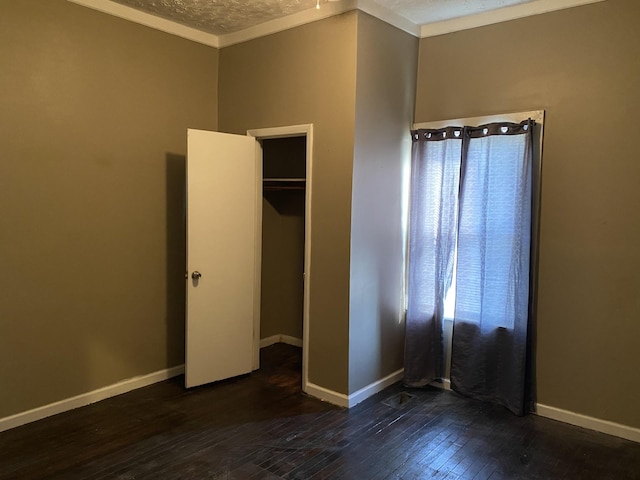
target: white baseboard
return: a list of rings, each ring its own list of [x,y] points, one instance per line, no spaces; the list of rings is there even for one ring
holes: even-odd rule
[[[282,334],[278,334],[260,340],[260,348],[264,348],[272,345],[276,343],[283,343],[294,346],[299,347],[303,347],[303,340],[295,337]]]
[[[349,398],[347,395],[333,391],[317,385],[311,383],[307,383],[305,393],[321,400],[341,407],[348,408],[349,406]]]
[[[545,405],[541,404],[536,404],[536,411],[537,415],[559,421],[607,434],[634,441],[640,443],[640,429],[608,421]]]
[[[640,429],[604,420],[541,404],[536,404],[536,414],[542,417],[548,418],[603,433],[638,442],[640,442]],[[442,381],[434,381],[429,385],[447,390],[451,390],[451,386],[449,378]]]
[[[87,405],[165,380],[184,373],[184,365],[180,365],[172,368],[162,370],[149,374],[135,377],[95,390],[66,399],[0,419],[0,432],[83,406]]]
[[[393,384],[402,379],[404,369],[401,369],[387,376],[364,387],[349,395],[342,394],[308,382],[305,393],[306,393],[319,399],[342,407],[349,408],[353,407],[363,401]]]
[[[368,385],[349,395],[349,407],[353,407],[359,403],[402,379],[404,373],[404,369],[400,369],[375,382]]]

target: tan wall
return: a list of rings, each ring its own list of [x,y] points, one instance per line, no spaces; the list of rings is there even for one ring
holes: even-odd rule
[[[610,0],[601,3],[421,40],[416,111],[416,122],[534,109],[546,109],[543,164],[537,343],[537,378],[539,403],[640,428],[640,384],[639,379],[640,351],[637,346],[640,335],[640,249],[640,201],[638,147],[634,133],[640,98],[637,87],[640,76],[640,3],[635,0]]]
[[[60,0],[3,2],[0,18],[0,120],[0,246],[0,418],[12,414],[184,362],[184,231],[183,222],[184,162],[187,127],[213,129],[217,128],[217,54],[216,50]]]
[[[356,13],[351,12],[272,35],[225,48],[220,51],[219,124],[221,131],[244,134],[247,129],[313,123],[314,131],[312,202],[311,222],[310,313],[309,378],[310,382],[337,392],[348,393],[349,247],[350,231],[351,181],[353,151],[356,53]]]
[[[418,42],[416,38],[364,13],[358,12],[358,24],[355,143],[353,177],[351,238],[350,323],[349,390],[352,393],[402,368],[404,347],[404,314],[403,293],[405,248],[403,198],[405,191],[403,181],[409,169],[411,142],[410,133],[415,95]]]
[[[286,191],[266,192],[263,201],[261,295],[260,338],[266,338],[276,335],[285,335],[299,339],[303,339],[303,295],[305,204],[304,190],[299,191]]]

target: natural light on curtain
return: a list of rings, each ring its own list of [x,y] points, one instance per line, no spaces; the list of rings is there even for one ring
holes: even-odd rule
[[[423,386],[443,375],[443,361],[442,326],[444,311],[444,296],[452,281],[455,243],[456,239],[457,203],[462,142],[462,128],[451,128],[435,131],[422,131],[414,132],[411,179],[410,210],[408,300],[405,351],[405,383],[412,386]]]
[[[460,217],[458,226],[457,279],[455,302],[456,319],[479,324],[485,330],[497,327],[513,328],[516,317],[524,318],[527,314],[529,285],[529,259],[531,216],[531,165],[529,136],[524,134],[510,134],[492,135],[483,133],[488,127],[468,131],[463,174],[463,185],[460,197]],[[525,124],[521,126],[495,126],[498,131],[526,133],[529,126]]]
[[[532,141],[533,121],[518,123],[495,123],[474,127],[417,130],[412,132],[414,141],[410,219],[409,275],[406,349],[405,354],[405,382],[411,386],[442,377],[442,330],[444,316],[454,319],[451,359],[451,383],[454,390],[483,399],[497,401],[517,413],[523,413],[529,302],[532,177]]]

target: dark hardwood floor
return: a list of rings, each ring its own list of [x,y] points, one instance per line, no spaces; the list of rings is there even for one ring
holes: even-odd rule
[[[187,391],[180,377],[5,432],[0,433],[0,479],[282,479],[536,479],[640,479],[640,444],[531,415],[520,419],[504,409],[430,388],[422,390],[393,386],[348,411],[305,396],[300,391],[300,349],[280,344],[262,350],[262,369],[250,375]]]

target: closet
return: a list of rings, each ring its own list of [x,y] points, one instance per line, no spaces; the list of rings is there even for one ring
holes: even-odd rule
[[[261,289],[260,322],[260,333],[261,345],[269,345],[280,341],[302,347],[303,331],[304,281],[305,238],[306,142],[306,136],[262,139],[263,169]]]

